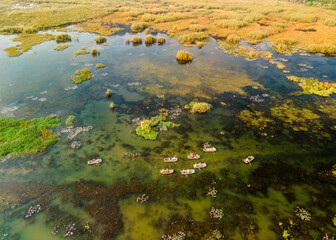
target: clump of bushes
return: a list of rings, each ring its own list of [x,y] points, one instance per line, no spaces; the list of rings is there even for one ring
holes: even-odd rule
[[[140,37],[132,37],[132,41],[133,45],[138,45],[142,43],[142,38]]]
[[[238,35],[234,34],[229,34],[231,35],[227,36],[226,41],[227,43],[232,44],[239,44],[240,40],[240,37]]]
[[[105,65],[101,63],[97,63],[99,64],[96,64],[95,68],[97,69],[100,68],[104,68],[105,66]]]
[[[183,43],[190,44],[194,44],[198,41],[200,41],[205,42],[209,40],[209,38],[207,34],[203,33],[190,33],[192,34],[187,34],[183,35],[178,39],[180,43],[185,44]]]
[[[92,76],[92,75],[91,71],[86,68],[85,68],[81,70],[77,70],[75,73],[75,75],[78,75],[74,77],[72,76],[71,75],[71,80],[76,84],[78,84],[84,81],[85,81],[89,80]]]
[[[71,36],[68,34],[59,34],[61,35],[57,35],[55,38],[57,43],[66,42],[72,41],[71,40]]]
[[[137,32],[141,32],[148,27],[147,26],[147,25],[140,23],[135,23],[131,25],[131,31],[135,33]]]
[[[211,104],[204,102],[191,102],[185,106],[186,109],[190,109],[190,112],[194,114],[196,113],[200,113],[200,114],[208,112],[212,106]]]
[[[159,37],[157,40],[159,45],[163,45],[166,41],[166,39],[162,37]]]
[[[180,63],[184,63],[191,62],[193,59],[193,55],[191,53],[184,51],[178,51],[177,55],[176,56],[177,61]]]
[[[307,46],[305,50],[310,53],[318,53],[331,54],[335,54],[336,52],[336,45],[332,44],[328,44],[322,45],[324,44],[318,45],[319,44],[314,44],[314,45]]]
[[[98,36],[100,37],[95,38],[96,44],[101,44],[106,42],[106,37]]]
[[[149,35],[145,37],[145,41],[146,45],[150,45],[155,43],[157,40],[154,36],[150,35]]]

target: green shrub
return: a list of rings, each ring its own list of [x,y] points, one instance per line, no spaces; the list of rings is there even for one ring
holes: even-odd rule
[[[328,19],[325,21],[325,25],[329,26],[333,26],[331,27],[336,26],[336,20],[334,19]]]

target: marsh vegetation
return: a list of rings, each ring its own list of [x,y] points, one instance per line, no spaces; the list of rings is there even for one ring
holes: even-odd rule
[[[92,74],[90,70],[86,68],[85,68],[81,70],[77,70],[75,73],[76,76],[71,76],[71,80],[76,84],[83,83],[81,82],[89,80],[92,76]]]
[[[191,53],[184,51],[178,51],[177,55],[176,56],[176,60],[180,63],[187,63],[192,62],[193,58],[193,55]]]

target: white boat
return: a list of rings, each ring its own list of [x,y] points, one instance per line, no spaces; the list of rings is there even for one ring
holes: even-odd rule
[[[164,158],[164,162],[177,162],[178,160],[178,158],[176,157],[172,157],[170,158]]]
[[[205,168],[207,166],[206,163],[195,163],[197,164],[193,164],[193,167],[197,169]]]
[[[216,148],[214,147],[209,147],[207,148],[203,148],[203,151],[206,152],[216,152]]]
[[[195,169],[185,169],[187,170],[183,170],[182,169],[181,174],[186,175],[194,174],[195,173]]]
[[[174,173],[174,169],[161,169],[160,172],[160,174],[166,175]]]
[[[91,160],[90,160],[86,163],[89,165],[98,165],[102,163],[102,159],[93,159]]]
[[[200,157],[200,155],[192,153],[191,153],[186,157],[189,159],[199,159]]]
[[[243,163],[244,162],[247,164],[251,164],[251,162],[256,158],[253,156],[249,156],[245,159],[243,159]]]

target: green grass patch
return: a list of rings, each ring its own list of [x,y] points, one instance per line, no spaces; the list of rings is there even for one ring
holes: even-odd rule
[[[68,126],[73,124],[73,119],[74,121],[75,116],[71,115],[66,119],[65,124],[66,125]]]
[[[138,45],[142,44],[142,38],[140,37],[132,37],[132,44],[134,45]]]
[[[336,19],[332,19],[330,18],[331,19],[326,19],[325,21],[325,25],[334,27],[335,25],[336,27]]]
[[[306,51],[310,53],[318,53],[331,54],[335,54],[336,52],[336,45],[332,44],[312,44],[305,48]]]
[[[208,112],[212,106],[211,104],[204,102],[190,102],[189,104],[185,105],[185,109],[190,109],[190,112],[194,114],[199,113],[201,114],[204,113]]]
[[[273,45],[272,51],[273,50],[277,52],[277,53],[288,54],[297,52],[298,50],[295,46],[297,43],[297,41],[290,39],[278,39]]]
[[[159,45],[163,45],[166,41],[166,39],[162,37],[159,37],[157,40]]]
[[[193,32],[203,32],[207,30],[207,28],[202,25],[198,24],[193,24],[189,26],[189,30]]]
[[[93,76],[92,75],[91,71],[86,68],[85,68],[81,70],[77,70],[75,73],[76,76],[75,77],[71,76],[71,80],[76,84],[78,84],[84,81],[90,80],[89,79]]]
[[[268,35],[262,32],[254,31],[255,32],[251,32],[248,34],[249,38],[253,39],[254,40],[261,40],[267,37]]]
[[[53,131],[47,128],[53,128],[60,125],[60,121],[58,117],[46,117],[48,118],[40,117],[42,118],[29,120],[23,119],[4,118],[0,119],[0,157],[3,157],[12,154],[18,155],[24,153],[35,152],[39,152],[44,150],[48,147],[54,144],[59,141],[59,138],[53,135]]]
[[[58,45],[58,46],[53,49],[57,51],[62,51],[68,48],[70,46],[65,44],[63,45]]]
[[[227,43],[236,45],[239,44],[240,40],[240,37],[238,35],[234,34],[230,34],[226,39],[226,41]]]

